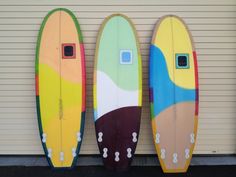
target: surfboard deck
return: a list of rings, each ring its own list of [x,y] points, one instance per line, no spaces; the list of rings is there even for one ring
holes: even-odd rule
[[[36,93],[36,99],[38,119],[41,141],[48,161],[51,167],[56,168],[72,168],[76,163],[82,139],[83,133],[85,110],[85,64],[83,40],[79,25],[75,16],[69,10],[62,8],[49,11],[42,24],[39,32],[36,53],[35,75]]]
[[[126,170],[130,165],[134,154],[138,139],[140,124],[142,100],[142,81],[141,56],[136,31],[131,21],[126,16],[119,14],[114,14],[105,19],[100,29],[97,41],[95,58],[94,79],[94,86],[93,90],[94,94],[94,117],[97,141],[99,149],[103,159],[103,162],[106,168],[119,171]]]
[[[150,51],[150,81],[149,85],[150,89],[151,116],[153,135],[155,146],[159,159],[163,171],[169,173],[186,172],[190,163],[197,135],[198,109],[198,70],[196,53],[191,35],[185,23],[177,16],[168,15],[161,18],[154,31]]]

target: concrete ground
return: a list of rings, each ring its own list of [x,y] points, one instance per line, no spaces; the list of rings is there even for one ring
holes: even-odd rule
[[[148,167],[132,166],[128,171],[124,172],[115,172],[104,169],[104,167],[100,166],[79,166],[72,170],[53,170],[48,167],[43,166],[39,167],[14,166],[10,166],[0,167],[0,177],[236,177],[236,165],[229,165],[227,166],[190,166],[188,172],[184,174],[166,174],[162,173],[160,166],[156,166]]]

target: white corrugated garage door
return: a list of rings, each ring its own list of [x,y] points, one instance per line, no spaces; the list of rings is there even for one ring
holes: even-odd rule
[[[167,0],[163,1],[157,0],[128,0],[124,1],[112,0],[88,0],[84,1],[80,0],[69,0],[65,1],[53,0],[32,1],[34,0],[20,1],[16,0],[8,1],[1,0],[0,3],[0,154],[43,154],[38,132],[35,104],[34,81],[34,60],[36,41],[39,28],[43,18],[49,10],[59,7],[64,7],[73,11],[79,20],[84,37],[86,53],[87,77],[87,112],[84,141],[82,146],[81,153],[86,154],[98,154],[93,123],[92,106],[92,76],[94,56],[94,51],[97,33],[101,23],[105,17],[113,13],[123,13],[131,18],[135,25],[140,39],[143,60],[144,92],[143,97],[144,105],[142,117],[141,134],[137,150],[137,154],[153,154],[155,153],[152,141],[149,110],[148,97],[148,50],[154,25],[161,16],[168,14],[174,14],[183,18],[189,27],[193,35],[198,55],[200,84],[200,101],[199,134],[195,151],[196,154],[231,154],[236,153],[236,0]]]

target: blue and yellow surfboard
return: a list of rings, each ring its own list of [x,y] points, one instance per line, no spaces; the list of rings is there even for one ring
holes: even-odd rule
[[[151,114],[153,133],[154,140],[156,149],[163,171],[169,173],[182,172],[186,172],[191,160],[193,150],[196,139],[197,132],[198,112],[198,77],[197,58],[192,38],[186,25],[179,17],[170,15],[162,17],[157,25],[153,34],[152,43],[150,49],[150,92]]]

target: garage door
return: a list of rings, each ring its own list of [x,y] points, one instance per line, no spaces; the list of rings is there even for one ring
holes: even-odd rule
[[[12,0],[12,1],[0,1],[0,154],[43,154],[38,131],[37,119],[35,105],[34,75],[35,50],[38,31],[43,18],[50,10],[60,7],[64,7],[73,11],[79,20],[84,37],[86,53],[87,79],[87,108],[85,134],[81,152],[83,154],[98,154],[93,121],[92,106],[92,84],[95,44],[98,30],[104,18],[113,13],[122,13],[130,17],[134,23],[140,39],[143,64],[143,106],[141,132],[136,154],[154,154],[155,152],[152,140],[149,111],[148,96],[148,64],[149,46],[151,39],[153,29],[158,19],[162,16],[168,14],[174,14],[183,18],[189,27],[193,35],[199,62],[200,96],[199,135],[197,139],[197,143],[194,154],[231,154],[236,153],[236,0],[168,0],[162,1],[152,0],[128,0],[124,1],[106,0],[88,0],[84,1],[80,0],[73,0],[61,1],[57,0],[45,1],[24,1]]]

